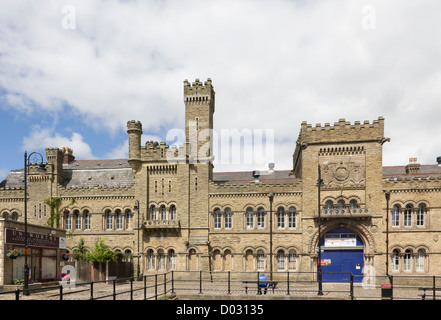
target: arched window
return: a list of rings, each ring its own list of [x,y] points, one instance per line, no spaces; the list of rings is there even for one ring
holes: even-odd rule
[[[109,230],[113,229],[113,218],[112,214],[110,210],[106,210],[105,221],[106,219],[106,229]]]
[[[257,269],[258,271],[262,271],[265,270],[265,256],[263,250],[259,250],[257,253]]]
[[[339,200],[337,203],[337,209],[336,213],[344,213],[344,210],[345,204],[343,200]]]
[[[170,208],[170,219],[172,220],[176,220],[176,207],[175,205],[171,205]]]
[[[130,209],[128,209],[124,212],[126,213],[126,229],[132,229],[133,227],[133,214]]]
[[[224,221],[225,229],[231,229],[232,227],[232,213],[230,208],[226,208],[225,210],[225,214]]]
[[[67,230],[71,230],[72,228],[72,224],[71,213],[68,211],[66,211],[65,214],[65,229]]]
[[[330,213],[330,214],[333,213],[333,204],[332,200],[328,200],[327,202],[326,200],[325,207],[325,214]]]
[[[424,226],[425,224],[425,220],[426,206],[424,204],[420,204],[418,207],[417,218],[417,226]]]
[[[77,230],[81,230],[82,227],[81,222],[81,216],[78,210],[75,210],[74,215],[75,225],[75,229]]]
[[[406,207],[404,213],[404,226],[411,226],[412,222],[412,209],[413,209],[412,205],[406,205]]]
[[[399,271],[399,269],[400,253],[398,249],[394,249],[392,255],[392,270],[395,271]]]
[[[405,252],[404,257],[404,271],[411,271],[412,265],[412,251],[409,249],[408,248]]]
[[[285,226],[285,211],[283,207],[279,207],[277,211],[277,227],[280,228],[284,228]]]
[[[121,210],[117,209],[116,212],[116,229],[120,229],[119,230],[123,229],[123,216]]]
[[[147,252],[147,266],[149,270],[154,270],[155,268],[155,264],[154,253],[152,249],[149,249]]]
[[[168,269],[171,270],[175,270],[176,268],[176,258],[175,251],[172,249],[171,248],[168,252]]]
[[[398,205],[394,205],[392,211],[392,226],[399,226],[400,222],[400,207]]]
[[[257,226],[260,228],[264,228],[265,226],[265,213],[263,208],[261,207],[259,207],[257,211]]]
[[[166,220],[166,208],[163,204],[160,208],[160,220]]]
[[[249,206],[246,210],[246,227],[249,228],[253,228],[254,226],[254,213],[252,208],[250,207]]]
[[[219,208],[216,208],[214,211],[214,228],[221,228],[221,212]]]
[[[357,211],[355,210],[358,206],[357,205],[357,201],[353,199],[353,201],[352,199],[349,203],[349,208],[352,213],[354,213]]]
[[[158,263],[158,270],[164,270],[165,268],[165,255],[163,250],[161,249],[157,251]]]
[[[288,215],[289,223],[289,228],[296,228],[296,209],[294,207],[290,207],[289,210],[289,217]]]
[[[294,250],[290,250],[289,252],[288,259],[288,267],[290,271],[296,270],[297,261],[296,256],[296,252]]]
[[[277,270],[280,271],[284,271],[285,269],[285,254],[283,250],[279,250],[277,253]]]
[[[88,210],[84,210],[83,212],[84,222],[84,229],[86,230],[90,230],[91,228],[91,215],[89,211]]]
[[[151,207],[151,220],[157,220],[156,207],[157,206],[153,205]]]
[[[425,267],[425,250],[423,249],[419,249],[418,252],[416,263],[416,271],[424,271]]]

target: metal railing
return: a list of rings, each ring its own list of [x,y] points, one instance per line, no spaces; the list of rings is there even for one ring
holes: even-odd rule
[[[213,294],[219,296],[235,294],[249,296],[253,300],[253,295],[259,293],[259,285],[265,282],[272,285],[268,288],[268,294],[281,296],[316,296],[318,292],[316,272],[277,272],[267,281],[260,281],[258,272],[249,272],[170,271],[165,273],[144,275],[136,281],[133,277],[99,281],[81,282],[74,283],[74,290],[68,289],[62,284],[38,288],[18,289],[11,291],[0,292],[0,296],[10,294],[15,300],[29,299],[28,295],[35,299],[55,299],[62,300],[72,294],[74,299],[83,300],[116,299],[133,300],[138,299],[149,300],[168,299],[177,296]],[[441,276],[377,276],[367,279],[347,273],[349,281],[342,283],[323,282],[323,292],[326,296],[338,299],[384,299],[405,300],[420,299],[420,300],[441,298]]]

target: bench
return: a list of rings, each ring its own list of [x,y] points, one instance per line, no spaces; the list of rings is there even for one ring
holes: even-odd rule
[[[436,301],[436,293],[433,293],[433,291],[441,291],[441,288],[439,287],[419,287],[418,289],[419,291],[423,291],[423,294],[421,296],[423,301],[424,300],[426,299],[426,291],[432,292],[432,294],[429,294],[429,296],[432,295],[434,301],[435,299]]]
[[[268,288],[272,288],[273,294],[276,287],[277,287],[278,281],[268,280],[263,280],[259,281],[255,280],[248,280],[246,281],[242,281],[242,283],[245,283],[245,292],[247,295],[248,289],[248,284],[257,284],[257,288],[258,292],[257,294],[261,294],[262,292],[261,293],[262,288],[264,290],[264,294],[266,294]],[[268,284],[264,287],[262,287],[258,285],[261,284]]]

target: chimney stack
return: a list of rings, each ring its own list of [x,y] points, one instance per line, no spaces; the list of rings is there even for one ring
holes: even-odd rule
[[[62,149],[63,155],[63,164],[68,164],[74,161],[75,159],[75,157],[73,155],[73,150],[71,148],[67,147],[63,147]]]

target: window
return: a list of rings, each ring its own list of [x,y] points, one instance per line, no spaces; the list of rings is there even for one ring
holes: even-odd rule
[[[172,220],[176,220],[176,207],[175,205],[171,205],[170,210],[170,219]]]
[[[400,210],[399,206],[395,205],[394,204],[392,211],[392,226],[399,226],[399,220],[400,220],[399,216]]]
[[[149,249],[147,252],[147,265],[149,270],[154,270],[155,268],[154,254],[152,249]]]
[[[326,201],[325,206],[325,214],[329,213],[333,213],[333,202],[331,200],[327,200],[329,201]]]
[[[113,219],[112,214],[109,209],[108,211],[107,209],[105,217],[106,221],[106,229],[109,230],[113,229]]]
[[[257,253],[257,269],[258,271],[262,271],[265,270],[265,258],[263,250],[259,250]]]
[[[166,220],[166,208],[163,204],[160,208],[160,220]]]
[[[246,227],[249,228],[253,228],[254,226],[254,213],[252,208],[250,207],[249,206],[246,210]]]
[[[339,200],[337,203],[337,209],[340,209],[338,210],[344,209],[345,205],[343,200]]]
[[[425,254],[425,250],[421,249],[417,251],[419,252],[418,253],[416,263],[416,271],[424,271]]]
[[[121,211],[120,210],[116,210],[116,228],[119,229],[123,229],[123,216]]]
[[[412,206],[407,204],[404,213],[404,226],[411,226]]]
[[[126,212],[126,229],[132,229],[133,227],[133,214],[130,209],[127,209]]]
[[[66,212],[65,215],[65,229],[67,230],[71,230],[72,228],[72,223],[71,216],[70,212]]]
[[[87,210],[86,209],[83,213],[84,221],[84,229],[86,230],[90,230],[91,228],[91,215],[89,211]]]
[[[393,249],[392,260],[392,270],[395,271],[399,271],[399,265],[400,255],[398,250],[396,248],[394,251]]]
[[[156,220],[157,219],[156,212],[156,206],[152,205],[151,208],[151,218],[152,220]]]
[[[215,209],[214,212],[214,228],[221,228],[221,214],[220,209]]]
[[[425,224],[425,216],[426,208],[424,204],[420,204],[418,207],[417,218],[417,226],[424,226]]]
[[[175,270],[176,268],[176,258],[175,251],[172,249],[171,248],[168,252],[168,269],[171,270]]]
[[[230,208],[226,208],[225,211],[225,217],[224,221],[225,229],[231,229],[232,227],[232,213]]]
[[[81,216],[78,211],[75,211],[74,217],[75,221],[75,229],[77,230],[81,230],[82,226],[81,220]]]
[[[290,207],[292,208],[289,208],[289,214],[288,218],[289,220],[289,228],[296,228],[296,209],[294,207]]]
[[[412,265],[412,259],[411,261],[412,255],[412,251],[409,249],[408,248],[405,252],[404,257],[404,271],[411,271]]]
[[[257,224],[259,228],[264,228],[265,226],[265,213],[263,208],[261,207],[259,207],[257,211]]]
[[[356,200],[352,200],[349,202],[349,206],[350,212],[354,213],[357,211],[355,210],[357,207],[357,202]]]
[[[290,250],[289,252],[288,259],[288,266],[289,270],[296,270],[296,262],[297,264],[296,258],[296,254],[294,250]]]
[[[165,268],[165,258],[164,251],[160,249],[159,251],[158,249],[158,269],[160,270],[164,270]]]
[[[282,271],[285,270],[285,254],[283,250],[279,250],[277,253],[277,269],[278,271]]]
[[[284,228],[285,226],[285,211],[283,207],[279,207],[277,211],[277,224],[278,228]]]

